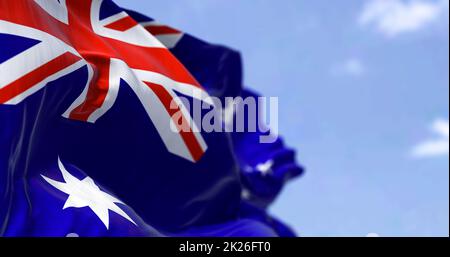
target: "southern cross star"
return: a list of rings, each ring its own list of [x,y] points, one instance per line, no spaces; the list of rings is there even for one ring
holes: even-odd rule
[[[78,179],[69,173],[59,158],[58,159],[58,165],[64,179],[65,183],[57,181],[41,175],[49,184],[61,191],[69,195],[62,209],[64,209],[72,207],[77,208],[89,207],[98,217],[106,227],[109,230],[109,210],[113,211],[137,226],[137,224],[120,208],[115,204],[118,203],[124,204],[120,200],[100,190],[100,189],[90,177],[87,177],[82,180]]]
[[[256,166],[256,170],[257,170],[264,176],[265,176],[272,173],[273,172],[272,168],[274,164],[273,160],[268,160],[267,162],[259,164]]]

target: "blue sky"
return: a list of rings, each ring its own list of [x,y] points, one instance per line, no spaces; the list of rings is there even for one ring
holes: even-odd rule
[[[298,160],[307,167],[306,175],[288,186],[272,209],[272,213],[286,220],[303,236],[364,236],[371,232],[384,236],[449,236],[449,156],[448,152],[449,82],[449,27],[448,0],[371,0],[349,1],[303,0],[115,0],[119,5],[141,11],[159,20],[208,41],[228,45],[242,52],[245,66],[245,84],[267,95],[280,97],[280,131],[290,145],[298,148]]]

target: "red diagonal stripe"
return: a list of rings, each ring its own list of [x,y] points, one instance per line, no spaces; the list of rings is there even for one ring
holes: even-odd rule
[[[69,52],[66,52],[36,69],[28,73],[20,78],[0,89],[0,104],[6,103],[6,102],[23,93],[48,77],[66,68],[80,60],[81,58]]]
[[[107,28],[108,28],[120,31],[125,31],[137,25],[137,22],[130,17],[131,16],[127,16],[114,22],[105,26]]]
[[[145,26],[145,29],[151,33],[153,35],[160,35],[175,34],[179,34],[183,32],[167,26],[161,25],[147,25],[149,26]]]
[[[162,74],[176,81],[192,85],[202,89],[200,85],[179,60],[168,50],[164,48],[137,47],[125,42],[109,39],[108,42],[121,56],[117,58],[124,60],[130,68],[151,71]]]
[[[173,120],[177,127],[181,136],[187,147],[192,157],[195,162],[199,160],[203,155],[204,151],[198,141],[191,129],[183,127],[181,124],[189,124],[183,115],[181,116],[182,122],[180,125],[178,120]],[[173,118],[176,113],[181,111],[179,107],[175,108],[170,108],[173,100],[172,96],[170,94],[163,86],[149,82],[145,82],[155,93],[158,97],[165,107],[170,116]]]
[[[22,25],[46,32],[47,33],[58,38],[66,43],[70,45],[70,41],[68,36],[69,28],[67,25],[61,22],[50,15],[43,9],[37,4],[33,1],[25,0],[20,0],[8,1],[0,0],[0,20],[4,20],[10,22]]]

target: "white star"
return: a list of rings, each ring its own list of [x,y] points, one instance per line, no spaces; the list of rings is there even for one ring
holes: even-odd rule
[[[68,172],[58,157],[58,165],[64,179],[65,183],[53,180],[42,175],[41,176],[51,185],[61,191],[69,195],[62,209],[73,207],[77,208],[88,207],[93,211],[109,230],[109,210],[110,210],[118,214],[137,226],[137,224],[122,210],[114,203],[119,203],[124,204],[120,200],[100,190],[93,180],[89,177],[84,178],[83,180],[79,180]]]
[[[264,176],[265,176],[272,173],[272,167],[274,163],[273,160],[268,160],[267,162],[259,164],[256,166],[256,170],[257,170]]]

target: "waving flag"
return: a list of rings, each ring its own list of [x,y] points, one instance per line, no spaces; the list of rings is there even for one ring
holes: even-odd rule
[[[303,173],[303,168],[297,164],[294,150],[286,147],[282,139],[278,138],[272,143],[263,143],[259,141],[260,136],[270,134],[270,128],[264,128],[266,132],[261,131],[238,133],[234,132],[230,134],[233,145],[233,150],[239,165],[241,180],[243,184],[243,201],[240,213],[242,217],[250,217],[264,222],[282,235],[293,236],[294,234],[286,225],[267,215],[266,209],[278,196],[286,182],[298,177]],[[251,97],[256,98],[260,96],[243,85],[241,56],[238,52],[223,46],[211,44],[163,24],[157,22],[151,18],[131,10],[126,10],[130,15],[165,45],[185,66],[201,84],[210,95],[223,99],[227,97]],[[250,117],[244,112],[245,121]],[[234,113],[235,117],[239,113]]]
[[[180,95],[211,105],[208,96],[242,95],[240,56],[224,48],[214,48],[209,55],[190,54],[181,46],[199,48],[207,45],[182,33],[137,14],[124,11],[109,0],[0,0],[0,167],[0,236],[119,236],[206,235],[221,236],[236,235],[276,236],[276,228],[253,215],[243,215],[242,189],[251,187],[242,184],[243,178],[242,168],[246,158],[230,145],[237,137],[224,133],[201,133],[189,112],[179,100]],[[176,132],[169,128],[180,126],[172,117],[174,112],[179,112],[190,127]],[[218,57],[232,53],[222,66]],[[274,155],[269,154],[267,158],[249,163],[256,165]],[[253,142],[249,142],[250,147],[261,147]]]
[[[167,135],[168,123],[162,121],[170,119],[169,105],[175,94],[174,89],[189,95],[199,95],[204,97],[203,90],[198,83],[168,51],[164,48],[160,42],[148,33],[123,11],[106,17],[100,10],[102,1],[55,1],[43,0],[39,1],[26,1],[2,2],[2,31],[10,37],[27,39],[31,47],[2,63],[1,103],[17,105],[43,87],[50,81],[58,78],[83,66],[88,67],[88,77],[85,89],[63,114],[65,118],[94,123],[108,112],[114,105],[117,98],[121,80],[125,81],[136,95],[169,151],[195,162],[202,156],[207,147],[201,135],[191,131],[181,134],[177,138],[173,135]],[[45,20],[36,22],[35,15]]]

